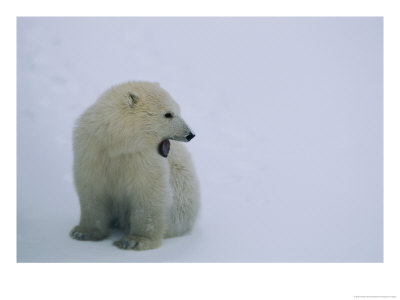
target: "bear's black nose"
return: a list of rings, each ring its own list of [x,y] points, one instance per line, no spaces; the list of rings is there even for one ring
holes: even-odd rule
[[[186,136],[187,141],[189,141],[195,137],[195,135],[191,132],[190,131],[189,135]]]

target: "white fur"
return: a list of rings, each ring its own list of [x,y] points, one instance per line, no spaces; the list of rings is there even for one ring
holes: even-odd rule
[[[81,240],[100,240],[107,237],[111,223],[115,218],[128,235],[113,244],[121,248],[141,250],[159,247],[162,237],[171,237],[184,234],[192,228],[198,212],[200,197],[198,183],[190,155],[182,142],[171,141],[170,151],[167,158],[162,157],[157,150],[159,143],[167,138],[184,142],[186,136],[191,132],[189,128],[180,116],[180,107],[158,83],[140,82],[130,82],[108,89],[78,120],[74,133],[74,164],[75,186],[80,199],[81,211],[80,224],[71,231],[71,237]],[[174,118],[164,118],[167,112],[172,114]]]

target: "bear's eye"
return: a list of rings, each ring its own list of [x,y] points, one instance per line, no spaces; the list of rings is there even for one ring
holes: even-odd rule
[[[171,113],[169,112],[164,115],[166,119],[167,118],[172,118],[173,117]]]

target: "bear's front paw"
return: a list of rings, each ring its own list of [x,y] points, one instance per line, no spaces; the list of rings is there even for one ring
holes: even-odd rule
[[[71,230],[70,235],[73,239],[80,240],[86,240],[97,241],[105,239],[107,236],[107,234],[97,229],[91,229],[83,228],[80,226],[76,226]]]
[[[114,242],[115,243],[113,244],[121,249],[123,249],[146,250],[158,248],[159,247],[161,243],[161,239],[156,240],[144,237],[132,235],[125,235],[121,240]]]

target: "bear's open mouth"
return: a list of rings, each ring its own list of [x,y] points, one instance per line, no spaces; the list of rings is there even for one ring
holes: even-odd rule
[[[167,139],[165,139],[159,144],[158,149],[159,154],[164,157],[167,157],[170,150],[170,141]]]

